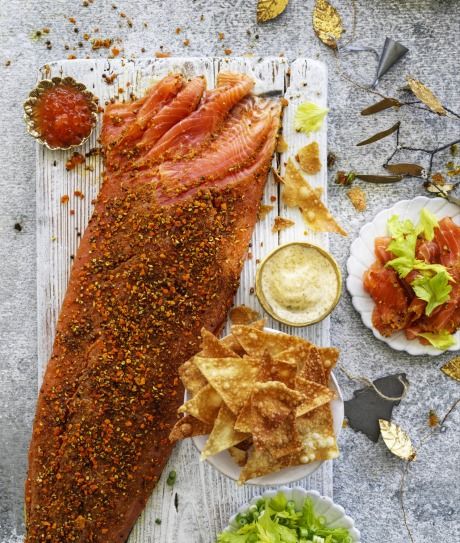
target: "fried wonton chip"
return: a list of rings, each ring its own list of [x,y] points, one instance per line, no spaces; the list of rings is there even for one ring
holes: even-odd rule
[[[179,407],[178,413],[186,413],[200,420],[205,423],[210,424],[214,423],[222,404],[222,400],[218,393],[214,390],[212,386],[208,384],[200,390],[196,395]]]
[[[179,368],[179,375],[181,379],[185,389],[189,391],[193,396],[197,394],[201,389],[207,385],[207,380],[199,370],[195,364],[193,358],[183,363]]]
[[[212,429],[212,425],[206,424],[190,415],[186,415],[178,420],[169,435],[169,440],[173,443],[179,440],[185,439],[190,437],[209,434]]]
[[[246,464],[248,456],[248,452],[239,448],[235,446],[228,448],[229,453],[237,464],[241,467],[242,467]]]
[[[260,314],[253,309],[245,305],[242,305],[231,308],[229,315],[230,319],[233,324],[238,324],[247,325],[255,322],[256,321],[260,320]]]
[[[347,191],[347,195],[350,200],[357,211],[362,212],[366,210],[367,205],[365,192],[359,187],[354,187]]]
[[[261,358],[261,365],[258,377],[258,381],[262,382],[269,381],[280,381],[290,388],[295,389],[295,379],[297,372],[297,368],[295,364],[285,362],[285,361],[274,358],[266,351]]]
[[[282,135],[279,135],[277,140],[276,151],[278,153],[283,153],[287,151],[288,149],[288,145],[287,143]]]
[[[321,358],[324,369],[326,380],[326,385],[329,381],[330,375],[332,370],[337,363],[339,356],[339,351],[337,348],[329,347],[322,347],[318,348]]]
[[[248,480],[263,476],[264,475],[278,471],[293,464],[294,462],[294,457],[290,455],[276,459],[266,450],[259,450],[253,447],[249,452],[247,461],[240,473],[238,484],[242,484]]]
[[[274,223],[272,227],[272,233],[276,233],[284,230],[294,225],[295,225],[295,221],[293,221],[289,219],[282,217],[278,216],[274,218]]]
[[[283,383],[272,381],[264,383],[256,383],[251,398],[251,427],[255,448],[260,449],[266,449],[274,459],[298,452],[302,448],[297,432],[295,420],[296,416],[296,409],[302,401],[302,394],[287,387]]]
[[[313,381],[308,380],[297,376],[295,386],[297,391],[299,391],[303,396],[302,403],[297,407],[296,414],[297,417],[302,416],[316,408],[328,403],[336,396],[328,387]]]
[[[258,219],[259,221],[264,220],[267,215],[274,209],[274,206],[272,205],[260,204],[258,211]]]
[[[311,344],[300,344],[279,353],[275,359],[286,363],[296,365],[297,369],[297,376],[305,379],[319,383],[323,385],[327,385],[322,359],[319,351],[317,347]]]
[[[257,329],[252,325],[250,326],[236,325],[232,327],[232,334],[244,349],[250,356],[261,356],[266,352],[273,356],[277,356],[279,353],[299,344],[304,344],[309,345],[309,342],[298,337],[284,334],[278,334],[266,332],[262,330]]]
[[[308,463],[316,461],[337,458],[339,454],[333,426],[333,420],[330,405],[323,405],[296,419],[296,426],[302,442],[302,448],[299,459],[301,463]]]
[[[250,433],[252,429],[251,408],[251,397],[248,397],[239,413],[235,422],[235,430],[242,432]]]
[[[315,191],[303,177],[299,170],[295,166],[291,158],[287,163],[285,176],[283,180],[284,185],[282,195],[284,201],[288,207],[298,207],[306,223],[313,231],[322,232],[335,232],[347,237],[346,231],[337,223],[328,210]]]
[[[236,417],[224,403],[220,409],[211,432],[206,442],[206,444],[201,454],[201,460],[203,460],[210,456],[217,454],[245,440],[248,436],[248,434],[235,431],[234,426]]]
[[[295,157],[303,171],[308,174],[313,175],[317,173],[321,170],[321,163],[319,155],[319,144],[315,141],[300,149]]]
[[[242,356],[246,353],[244,349],[232,333],[231,333],[220,340],[221,343],[238,354],[238,355]],[[264,329],[266,322],[264,318],[259,320],[251,323],[251,327],[260,330]]]
[[[251,393],[253,385],[257,378],[259,372],[260,360],[255,358],[207,358],[196,356],[195,361],[197,366],[233,413],[237,415]]]
[[[204,328],[201,331],[202,340],[201,345],[201,351],[198,356],[209,358],[217,358],[221,357],[223,358],[234,357],[238,356],[233,350],[225,345],[213,334]]]

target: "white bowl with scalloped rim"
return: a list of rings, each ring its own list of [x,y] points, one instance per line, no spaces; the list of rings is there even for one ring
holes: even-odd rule
[[[374,240],[378,237],[387,235],[387,220],[394,215],[398,215],[404,219],[409,219],[417,223],[422,209],[426,208],[439,219],[450,215],[455,223],[460,225],[460,207],[441,198],[429,198],[420,196],[410,200],[402,200],[393,206],[378,213],[373,220],[362,227],[358,236],[351,245],[350,254],[347,263],[348,276],[346,282],[347,288],[352,297],[353,306],[360,314],[364,324],[371,329],[375,337],[383,341],[395,350],[404,351],[412,355],[427,355],[436,356],[444,352],[429,345],[423,345],[417,340],[408,340],[402,331],[398,332],[390,337],[383,337],[372,324],[372,315],[375,304],[371,297],[365,290],[363,286],[363,276],[366,270],[377,260],[374,251]],[[460,349],[460,330],[455,333],[456,344],[450,347],[448,351],[455,351]]]
[[[255,504],[260,498],[265,499],[274,497],[279,491],[283,492],[288,500],[293,500],[296,505],[296,509],[300,509],[307,498],[311,498],[313,502],[315,513],[324,518],[328,527],[335,528],[344,528],[348,529],[352,543],[360,543],[360,532],[356,527],[354,521],[350,516],[346,515],[345,510],[339,505],[335,504],[331,498],[322,496],[317,492],[313,490],[306,490],[300,487],[289,488],[287,487],[282,487],[278,489],[264,492],[261,496],[255,496],[250,502],[239,508],[237,512],[229,519],[229,524],[223,531],[230,532],[236,530],[239,526],[236,520],[238,514],[246,512],[251,505]]]

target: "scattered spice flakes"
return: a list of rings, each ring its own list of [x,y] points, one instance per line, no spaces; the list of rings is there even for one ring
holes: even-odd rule
[[[11,60],[6,60],[4,64],[5,67],[9,67],[11,64]]]
[[[218,32],[218,38],[221,42],[223,40],[225,36],[223,32]]]
[[[69,210],[69,214],[72,216],[76,215],[75,214],[75,210],[74,209],[70,209],[72,210]]]
[[[416,452],[407,433],[398,425],[390,421],[379,419],[380,430],[384,442],[392,454],[404,460],[413,461],[416,459]]]
[[[441,188],[443,192],[449,192],[453,189],[455,185],[451,183],[447,183],[445,178],[443,174],[439,172],[434,172],[431,177],[431,181],[437,185],[437,187]],[[427,191],[434,193],[439,193],[438,189],[430,183],[428,182],[426,186]]]
[[[189,46],[190,42],[190,40],[188,39],[184,39],[183,41],[183,45],[185,46]]]
[[[118,76],[118,74],[114,73],[110,75],[103,73],[102,76],[106,84],[110,85],[114,83],[115,80]]]
[[[295,222],[289,219],[282,217],[278,216],[274,218],[274,223],[272,227],[272,233],[276,233],[284,230],[296,224],[295,223]]]
[[[120,53],[120,49],[116,48],[118,47],[113,47],[111,50],[112,55],[115,57],[117,57]]]
[[[449,377],[455,380],[460,381],[460,356],[456,356],[448,362],[441,367],[441,371]]]
[[[437,427],[439,424],[439,418],[434,410],[430,410],[428,416],[428,426],[431,428]]]
[[[75,190],[74,193],[75,196],[81,198],[79,199],[84,199],[84,194],[79,190]]]
[[[352,184],[356,177],[356,173],[353,171],[348,172],[342,171],[341,170],[336,172],[336,178],[335,182],[339,185],[348,186]]]
[[[64,205],[68,203],[70,198],[69,197],[68,195],[62,195],[60,199],[60,203]]]
[[[323,232],[332,232],[347,236],[347,232],[337,223],[324,204],[320,199],[316,192],[304,178],[290,158],[286,167],[285,179],[281,179],[284,185],[282,195],[284,201],[288,207],[298,207],[306,224],[314,231]]]
[[[261,204],[259,207],[258,214],[258,219],[260,220],[264,220],[267,215],[273,210],[274,206],[272,205]]]
[[[179,27],[177,27],[175,31],[175,32],[177,35],[181,33],[181,28]]]
[[[337,49],[337,42],[340,38],[343,32],[343,27],[341,17],[337,10],[326,0],[316,0],[316,1],[313,13],[313,28],[318,38],[326,45],[334,49]]]
[[[276,152],[281,153],[283,153],[287,151],[288,149],[288,145],[283,136],[281,135],[279,135],[277,141]]]
[[[361,212],[365,211],[367,206],[366,203],[366,195],[364,191],[359,187],[354,187],[347,191],[347,195],[353,205],[357,211]]]
[[[160,518],[156,518],[155,520],[155,524],[160,525],[161,525],[161,521],[162,522]]]
[[[321,163],[319,155],[319,147],[318,142],[314,141],[309,144],[301,148],[298,152],[295,158],[299,162],[300,166],[304,172],[308,174],[313,175],[317,173],[321,170]]]
[[[270,201],[272,202],[276,202],[277,201],[277,197],[275,195],[271,195],[270,197]]]
[[[110,48],[113,42],[114,41],[110,38],[95,38],[91,40],[93,50],[98,50],[102,48]]]
[[[155,52],[155,57],[158,58],[166,58],[171,57],[171,53],[169,52],[168,52],[159,51]]]
[[[85,157],[79,153],[78,152],[74,152],[69,160],[66,162],[65,167],[67,171],[73,170],[78,164],[83,164],[85,161]]]
[[[14,225],[14,229],[19,232],[21,232],[23,228],[21,224],[18,222],[17,221]]]
[[[231,55],[232,53],[232,49],[228,48],[224,49],[225,56],[226,55]]]
[[[238,306],[231,309],[229,315],[232,324],[243,325],[248,325],[260,319],[260,314],[255,310],[243,304],[243,305]]]

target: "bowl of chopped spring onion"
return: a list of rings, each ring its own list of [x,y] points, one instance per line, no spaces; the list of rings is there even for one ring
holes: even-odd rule
[[[315,491],[307,491],[300,487],[292,488],[282,487],[276,491],[267,491],[261,496],[255,497],[247,504],[239,509],[237,513],[230,518],[228,526],[218,535],[216,543],[256,543],[263,542],[304,543],[360,543],[360,532],[356,529],[353,519],[346,515],[344,509],[333,502],[330,498],[322,496]]]

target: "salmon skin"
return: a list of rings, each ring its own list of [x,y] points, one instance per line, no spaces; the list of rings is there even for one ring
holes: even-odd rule
[[[101,138],[105,154],[104,181],[93,214],[77,252],[57,326],[55,343],[40,392],[30,445],[26,497],[26,543],[50,542],[55,543],[124,542],[159,478],[172,449],[168,436],[175,423],[183,395],[177,368],[199,350],[201,327],[217,333],[222,326],[238,285],[240,275],[275,146],[280,116],[280,103],[252,96],[253,80],[242,74],[220,74],[215,90],[206,91],[204,77],[188,81],[174,73],[157,83],[143,98],[128,104],[111,104],[105,110]]]

